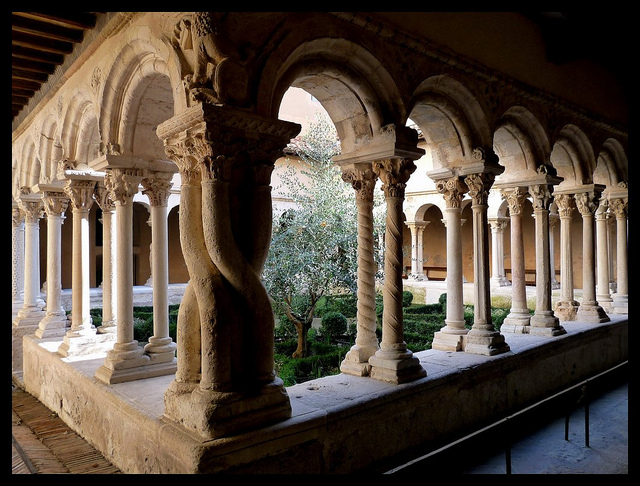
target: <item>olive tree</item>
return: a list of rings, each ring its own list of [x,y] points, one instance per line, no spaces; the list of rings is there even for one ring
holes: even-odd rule
[[[319,116],[311,123],[307,132],[292,141],[290,148],[301,163],[301,167],[288,166],[281,177],[282,185],[279,189],[292,200],[294,206],[274,216],[271,245],[263,273],[264,284],[272,300],[275,312],[292,323],[297,331],[298,343],[294,358],[307,356],[307,334],[312,324],[317,304],[324,295],[357,292],[357,212],[354,189],[342,180],[340,169],[334,165],[331,158],[339,153],[340,145],[334,126],[327,117]]]

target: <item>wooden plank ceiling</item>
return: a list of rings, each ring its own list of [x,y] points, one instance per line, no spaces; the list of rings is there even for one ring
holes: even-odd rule
[[[54,72],[56,68],[64,62],[66,56],[72,53],[75,46],[81,42],[88,31],[95,27],[98,12],[70,12],[56,13],[34,12],[12,12],[12,121]]]

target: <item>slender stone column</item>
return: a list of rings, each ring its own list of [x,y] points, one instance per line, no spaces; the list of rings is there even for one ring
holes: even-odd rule
[[[22,341],[24,336],[34,334],[40,321],[46,315],[43,310],[44,302],[40,297],[40,275],[39,268],[40,264],[39,249],[39,221],[44,215],[41,195],[34,195],[25,190],[25,194],[21,195],[19,202],[25,217],[25,258],[24,299],[23,306],[17,314],[12,324],[12,373],[20,376],[23,369],[23,360]]]
[[[153,281],[153,322],[154,334],[145,347],[145,352],[153,356],[154,361],[165,363],[165,374],[174,374],[177,368],[175,357],[176,346],[169,334],[168,298],[167,293],[169,283],[168,274],[168,246],[167,223],[167,203],[172,185],[171,179],[172,173],[154,173],[153,175],[142,180],[143,193],[149,197],[151,208],[151,214],[152,242],[151,257]]]
[[[549,216],[549,239],[550,267],[550,281],[551,289],[559,289],[560,285],[556,278],[555,265],[555,228],[559,220],[558,214],[550,213]]]
[[[24,257],[25,235],[24,213],[17,203],[13,200],[12,205],[12,295],[13,317],[22,308],[24,297]]]
[[[358,217],[358,258],[357,281],[357,327],[355,343],[346,355],[340,366],[341,372],[358,376],[366,376],[370,374],[371,365],[368,360],[380,349],[376,334],[375,291],[375,279],[376,269],[374,257],[373,226],[373,193],[377,177],[370,167],[363,169],[358,168],[343,170],[342,178],[346,182],[350,182],[356,193],[356,202]]]
[[[387,207],[385,246],[385,276],[383,296],[383,313],[382,338],[379,350],[369,360],[371,367],[370,374],[372,378],[393,383],[404,383],[427,375],[419,361],[407,347],[403,337],[402,302],[403,285],[402,280],[402,220],[404,195],[406,183],[416,167],[411,159],[393,158],[373,163],[373,170],[382,181]]]
[[[551,305],[550,263],[549,254],[549,207],[552,201],[551,184],[535,184],[528,188],[533,200],[535,222],[536,258],[536,309],[530,321],[529,333],[548,336],[556,336],[567,332],[559,323],[559,319],[554,314]]]
[[[117,286],[117,338],[112,350],[108,351],[104,364],[95,373],[96,378],[108,384],[130,381],[144,377],[156,376],[142,367],[149,364],[149,358],[144,355],[144,350],[134,338],[133,321],[133,236],[132,232],[133,212],[133,197],[138,191],[138,187],[145,175],[141,169],[121,168],[106,168],[105,185],[110,192],[116,206],[117,240],[117,273],[118,277]]]
[[[561,298],[556,302],[555,309],[556,314],[561,321],[571,321],[575,320],[579,303],[574,299],[573,276],[572,240],[571,235],[571,225],[572,213],[575,208],[575,200],[572,194],[564,193],[562,194],[557,194],[554,199],[558,207],[560,222],[561,270]]]
[[[610,319],[596,300],[595,285],[594,231],[594,214],[598,205],[600,193],[596,188],[588,191],[576,194],[576,205],[582,216],[583,222],[583,294],[582,301],[577,311],[576,320],[583,322],[608,322]]]
[[[411,278],[418,280],[428,280],[428,279],[424,272],[423,263],[423,232],[428,223],[429,222],[420,222],[414,221],[412,222],[405,222],[411,233],[412,251],[412,261]]]
[[[495,287],[510,286],[511,282],[506,277],[504,263],[504,231],[508,221],[498,218],[488,220],[491,227],[492,245],[492,255],[491,259],[492,265],[490,284]]]
[[[610,209],[616,215],[617,232],[616,236],[617,244],[617,292],[613,297],[613,313],[620,314],[628,314],[628,276],[627,243],[627,218],[628,198],[619,196],[614,197],[610,194]]]
[[[610,312],[612,308],[611,306],[612,300],[610,293],[609,282],[610,277],[609,272],[609,256],[608,245],[609,241],[608,228],[608,212],[609,202],[606,197],[602,197],[599,202],[595,215],[596,221],[596,234],[597,242],[596,246],[597,256],[597,288],[596,299],[606,312]]]
[[[613,257],[613,236],[616,232],[616,220],[612,210],[608,210],[607,227],[607,236],[608,256],[609,254],[608,263],[609,285],[609,292],[611,295],[617,291],[617,286],[615,278],[615,271],[614,266],[615,260]],[[608,202],[608,196],[607,199]]]
[[[469,353],[487,355],[493,355],[505,352],[511,349],[502,336],[495,328],[492,322],[489,282],[489,241],[488,237],[487,202],[489,191],[495,179],[495,173],[491,172],[466,175],[464,180],[469,190],[469,194],[472,199],[474,256],[474,322],[472,328],[467,335],[464,351]],[[495,171],[499,173],[505,169],[500,166],[501,171]]]
[[[511,230],[510,231],[511,253],[512,283],[512,300],[510,312],[504,320],[500,332],[527,333],[529,328],[531,315],[527,306],[524,255],[524,243],[522,225],[522,216],[523,204],[528,194],[526,188],[516,187],[517,188],[502,191],[502,197],[507,200],[509,206]]]
[[[47,309],[45,317],[41,320],[35,334],[37,338],[60,337],[65,335],[67,324],[67,315],[62,305],[61,292],[61,227],[65,218],[64,214],[67,209],[69,200],[61,187],[59,191],[45,189],[43,193],[44,206],[47,218]]]
[[[468,189],[466,185],[458,175],[444,181],[436,181],[436,189],[443,195],[446,205],[445,213],[447,236],[447,275],[446,279],[447,291],[445,326],[439,331],[435,333],[432,345],[432,349],[447,351],[461,351],[463,347],[463,339],[469,331],[465,328],[463,301],[462,246],[461,234],[461,201]]]
[[[96,187],[95,196],[96,201],[102,210],[103,242],[103,277],[101,285],[102,289],[103,304],[102,313],[102,325],[97,328],[97,333],[102,334],[116,334],[117,330],[117,308],[116,293],[114,290],[114,285],[117,281],[117,270],[115,262],[117,258],[116,247],[116,231],[114,222],[115,216],[115,206],[114,202],[111,198],[109,192],[104,185],[104,181],[100,181]]]

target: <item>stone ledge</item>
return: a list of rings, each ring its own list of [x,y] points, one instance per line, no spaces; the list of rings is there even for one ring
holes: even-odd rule
[[[515,334],[506,336],[511,351],[493,356],[431,350],[415,353],[428,375],[409,383],[395,385],[364,377],[341,374],[314,380],[286,388],[292,408],[292,418],[255,431],[205,442],[163,418],[163,396],[174,376],[165,376],[112,385],[102,384],[92,376],[105,358],[66,359],[49,350],[55,345],[27,336],[24,341],[26,359],[23,376],[26,390],[38,398],[123,471],[129,473],[257,473],[348,473],[393,464],[393,457],[419,445],[440,443],[445,439],[454,440],[462,435],[628,359],[628,319],[624,316],[613,316],[610,322],[599,324],[571,322],[563,323],[568,333],[554,337]]]

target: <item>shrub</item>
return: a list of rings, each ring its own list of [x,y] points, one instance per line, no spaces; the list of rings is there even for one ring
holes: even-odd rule
[[[410,306],[412,302],[414,297],[412,292],[406,290],[402,292],[402,307],[405,308]]]
[[[321,334],[326,337],[327,340],[334,340],[341,336],[345,335],[347,331],[347,319],[342,313],[336,312],[329,312],[323,316],[320,329]]]

